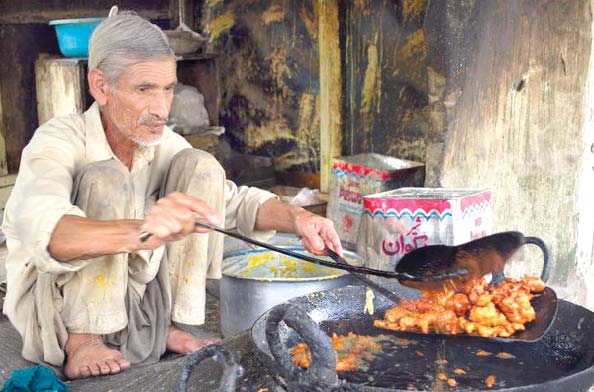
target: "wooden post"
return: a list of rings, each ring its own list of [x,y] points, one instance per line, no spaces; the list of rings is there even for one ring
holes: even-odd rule
[[[341,109],[342,93],[341,60],[339,40],[339,29],[338,0],[319,0],[319,18],[318,22],[320,82],[321,117],[320,122],[320,155],[321,159],[320,176],[320,192],[328,192],[329,182],[333,158],[341,155],[342,137],[342,126]]]
[[[73,113],[82,113],[86,108],[84,104],[84,99],[85,87],[84,81],[85,75],[83,59],[52,58],[41,57],[36,61],[35,69],[38,118],[39,126],[54,117],[67,115]]]

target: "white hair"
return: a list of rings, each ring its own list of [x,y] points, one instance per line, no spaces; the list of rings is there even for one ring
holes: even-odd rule
[[[132,12],[123,12],[109,17],[100,23],[91,36],[89,42],[89,57],[88,62],[89,70],[97,68],[105,74],[110,85],[115,85],[119,77],[126,67],[138,61],[168,59],[175,60],[175,55],[170,47],[166,36],[160,28]]]

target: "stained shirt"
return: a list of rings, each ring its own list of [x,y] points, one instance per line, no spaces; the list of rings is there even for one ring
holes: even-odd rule
[[[60,274],[76,271],[84,267],[87,261],[60,262],[49,255],[48,246],[52,232],[60,219],[65,215],[85,216],[85,212],[71,203],[74,181],[81,169],[89,163],[117,158],[108,144],[102,124],[98,104],[94,103],[86,112],[53,119],[38,128],[31,141],[23,150],[19,173],[4,212],[3,230],[6,236],[8,252],[6,261],[8,292],[5,299],[4,310],[21,334],[26,327],[28,318],[34,313],[32,296],[39,274],[49,273],[57,277],[58,286]],[[158,146],[141,147],[135,152],[130,172],[135,186],[135,218],[142,219],[155,201],[172,157],[181,150],[192,147],[185,139],[165,126]],[[269,238],[273,232],[255,232],[254,228],[257,210],[265,201],[275,196],[271,193],[255,188],[238,185],[227,179],[225,193],[225,226],[242,234],[262,239]],[[140,257],[149,264],[160,258],[163,252],[162,247],[153,251],[141,251],[131,257]],[[220,263],[209,270],[209,277],[220,277]]]

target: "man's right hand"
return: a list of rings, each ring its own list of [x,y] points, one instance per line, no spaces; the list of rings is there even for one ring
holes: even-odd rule
[[[179,240],[192,233],[202,233],[210,231],[194,224],[198,220],[214,225],[220,225],[220,220],[215,211],[202,200],[180,192],[174,192],[158,200],[156,204],[152,207],[141,226],[141,231],[151,233],[151,237],[145,242],[143,247],[147,249],[154,249],[166,242]]]

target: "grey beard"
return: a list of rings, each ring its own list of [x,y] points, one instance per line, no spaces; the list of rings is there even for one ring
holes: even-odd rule
[[[142,139],[137,137],[134,135],[130,136],[129,135],[129,139],[140,146],[145,147],[149,147],[159,145],[161,141],[162,137],[162,136],[157,139],[148,141]]]

